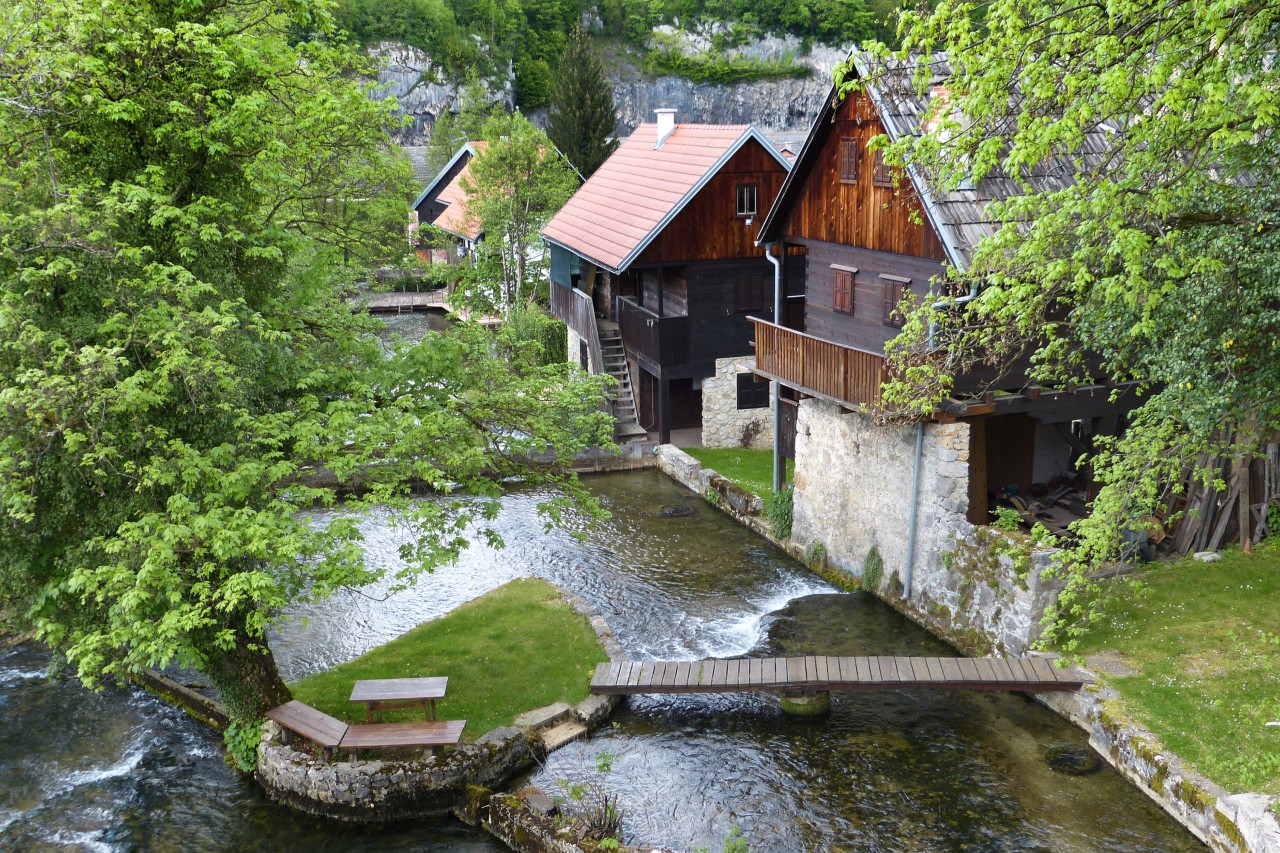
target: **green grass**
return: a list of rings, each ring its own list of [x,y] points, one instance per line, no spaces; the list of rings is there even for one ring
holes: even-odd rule
[[[688,448],[684,451],[696,459],[705,467],[713,469],[737,485],[764,498],[770,497],[773,493],[772,484],[773,480],[772,471],[773,458],[771,450],[763,450],[732,448]],[[787,460],[787,476],[789,480],[793,470],[793,461]]]
[[[607,658],[587,619],[572,609],[553,585],[539,579],[517,579],[431,622],[422,625],[356,659],[303,679],[290,686],[295,698],[349,723],[365,721],[365,705],[348,702],[354,681],[361,679],[448,676],[447,697],[437,702],[437,718],[468,720],[463,740],[474,740],[496,726],[509,725],[518,714],[559,701],[575,703],[586,697],[593,665]],[[422,710],[405,709],[384,711],[384,721],[421,720]]]
[[[1265,726],[1267,722],[1280,721],[1280,536],[1261,543],[1252,555],[1232,550],[1219,562],[1199,563],[1189,559],[1153,568],[1142,576],[1148,592],[1140,597],[1129,596],[1112,605],[1099,626],[1081,645],[1086,657],[1106,651],[1139,673],[1106,678],[1122,696],[1124,711],[1147,726],[1165,746],[1229,790],[1280,794],[1280,726]]]

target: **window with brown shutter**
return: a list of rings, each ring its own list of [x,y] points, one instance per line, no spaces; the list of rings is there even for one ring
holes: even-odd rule
[[[736,216],[741,217],[753,217],[757,214],[758,204],[758,184],[737,184],[736,189]]]
[[[880,187],[893,187],[893,182],[891,173],[883,158],[883,151],[877,150],[874,157],[873,184]]]
[[[856,184],[858,171],[858,140],[854,138],[846,138],[841,140],[840,151],[840,182],[845,183],[852,183]]]
[[[882,321],[884,325],[901,329],[905,321],[901,310],[901,303],[906,290],[910,283],[910,279],[881,273],[880,277],[883,288],[883,306]]]
[[[835,268],[833,272],[833,309],[838,312],[850,315],[854,314],[853,281],[854,274],[852,270]]]

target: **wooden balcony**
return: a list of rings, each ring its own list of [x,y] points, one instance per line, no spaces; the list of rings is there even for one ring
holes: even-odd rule
[[[657,373],[663,366],[688,363],[690,356],[690,318],[686,316],[672,317],[663,317],[645,308],[630,298],[618,297],[616,308],[618,320],[623,340],[627,348],[650,372]]]
[[[757,373],[808,394],[852,407],[862,406],[875,407],[880,401],[881,387],[886,375],[884,355],[835,343],[755,318],[750,318],[755,327],[755,356]]]

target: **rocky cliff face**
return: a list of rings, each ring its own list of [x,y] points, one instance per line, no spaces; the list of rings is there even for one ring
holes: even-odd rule
[[[701,84],[670,75],[646,80],[625,56],[612,62],[611,78],[619,114],[617,133],[626,136],[641,122],[653,120],[653,109],[676,108],[678,122],[753,124],[765,131],[797,135],[807,130],[816,116],[829,89],[832,69],[845,57],[846,51],[820,46],[795,61],[810,65],[815,73],[805,78],[723,85]],[[437,118],[445,111],[457,109],[461,85],[443,79],[437,66],[421,51],[402,44],[386,42],[369,50],[377,65],[378,98],[396,98],[399,112],[412,122],[395,134],[398,143],[407,146],[425,145]],[[754,42],[750,55],[769,59],[794,47],[787,38]],[[490,99],[511,105],[514,99],[511,73],[503,80],[485,82]],[[531,118],[538,123],[543,116],[531,113]]]

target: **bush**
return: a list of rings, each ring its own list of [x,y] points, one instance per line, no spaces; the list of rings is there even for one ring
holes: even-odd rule
[[[869,550],[863,564],[862,571],[862,581],[864,590],[877,591],[882,583],[884,566],[882,557],[877,546],[873,545]]]
[[[806,563],[812,567],[825,567],[827,558],[827,551],[824,544],[820,542],[813,542],[806,550],[805,555]]]
[[[780,541],[787,541],[791,536],[793,521],[794,502],[793,487],[788,488],[771,496],[766,503],[765,516],[769,520],[774,537]]]
[[[526,364],[532,366],[546,366],[565,363],[567,359],[567,327],[562,321],[550,315],[539,306],[521,304],[513,307],[498,333],[498,343],[505,356],[515,364]]]

